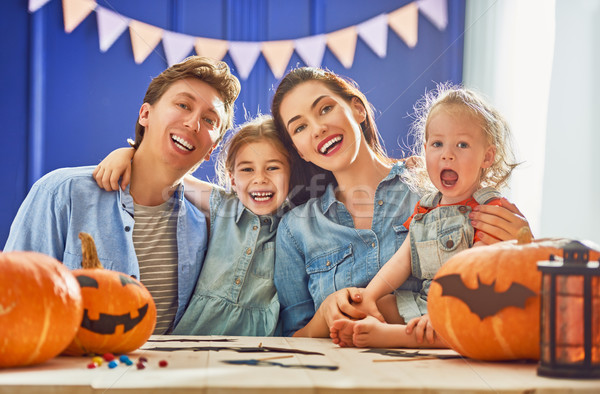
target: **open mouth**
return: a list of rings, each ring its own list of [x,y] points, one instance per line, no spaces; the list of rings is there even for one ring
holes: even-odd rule
[[[322,142],[318,149],[321,154],[326,155],[335,149],[341,142],[343,138],[341,135],[338,135],[333,137],[328,140]]]
[[[457,183],[458,179],[458,175],[455,171],[447,169],[441,172],[440,179],[443,186],[447,187],[451,187],[455,185]]]
[[[192,144],[177,135],[171,134],[171,138],[175,145],[182,150],[190,152],[194,150],[195,148]]]
[[[250,192],[250,195],[253,200],[259,202],[264,202],[268,201],[273,198],[274,194],[273,192]]]

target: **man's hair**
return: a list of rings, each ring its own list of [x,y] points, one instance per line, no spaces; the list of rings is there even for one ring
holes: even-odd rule
[[[216,141],[219,142],[227,130],[233,127],[233,105],[240,92],[241,87],[238,78],[231,74],[229,66],[224,62],[214,60],[210,58],[198,56],[190,56],[181,62],[170,67],[152,80],[146,92],[143,103],[155,104],[170,87],[174,83],[182,79],[195,78],[206,83],[215,89],[219,94],[224,104],[225,119],[221,119],[221,127],[219,139]],[[135,141],[130,143],[136,150],[140,145],[144,135],[145,127],[139,124],[139,118],[135,129]]]

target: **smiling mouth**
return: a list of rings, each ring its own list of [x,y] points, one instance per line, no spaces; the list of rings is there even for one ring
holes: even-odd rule
[[[451,187],[455,185],[457,183],[458,179],[458,175],[455,171],[447,169],[441,172],[440,179],[443,186],[447,187]]]
[[[188,151],[189,152],[194,151],[195,147],[187,141],[177,135],[171,134],[171,138],[175,145],[182,150]]]
[[[264,202],[269,200],[274,197],[274,193],[272,192],[250,192],[250,195],[252,199],[258,202]]]
[[[339,144],[342,140],[343,139],[341,135],[339,135],[332,138],[326,142],[320,147],[319,146],[319,151],[320,153],[325,155],[332,149]]]

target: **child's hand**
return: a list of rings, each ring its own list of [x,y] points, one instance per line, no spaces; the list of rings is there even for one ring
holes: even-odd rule
[[[406,326],[406,333],[409,335],[414,332],[418,343],[423,343],[424,338],[427,338],[428,343],[433,344],[435,341],[436,334],[431,324],[428,314],[426,314],[420,317],[411,319]]]
[[[131,173],[131,161],[136,150],[132,148],[119,148],[110,153],[107,157],[103,159],[99,165],[94,169],[93,176],[99,187],[104,189],[107,191],[114,191],[119,189],[119,178],[121,178],[121,189],[125,190],[130,181]]]
[[[366,314],[374,317],[380,321],[385,323],[385,320],[379,310],[377,306],[377,300],[367,294],[363,292],[362,301],[353,304],[358,310]]]

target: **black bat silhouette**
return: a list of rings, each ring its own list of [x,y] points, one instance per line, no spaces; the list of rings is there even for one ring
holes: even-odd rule
[[[495,292],[495,281],[488,285],[483,284],[478,276],[478,288],[472,289],[466,287],[459,274],[450,274],[433,280],[442,286],[442,296],[450,296],[455,297],[464,302],[472,312],[478,315],[481,320],[489,316],[493,316],[501,310],[512,305],[523,309],[528,298],[536,295],[536,293],[520,283],[512,283],[505,292]]]

